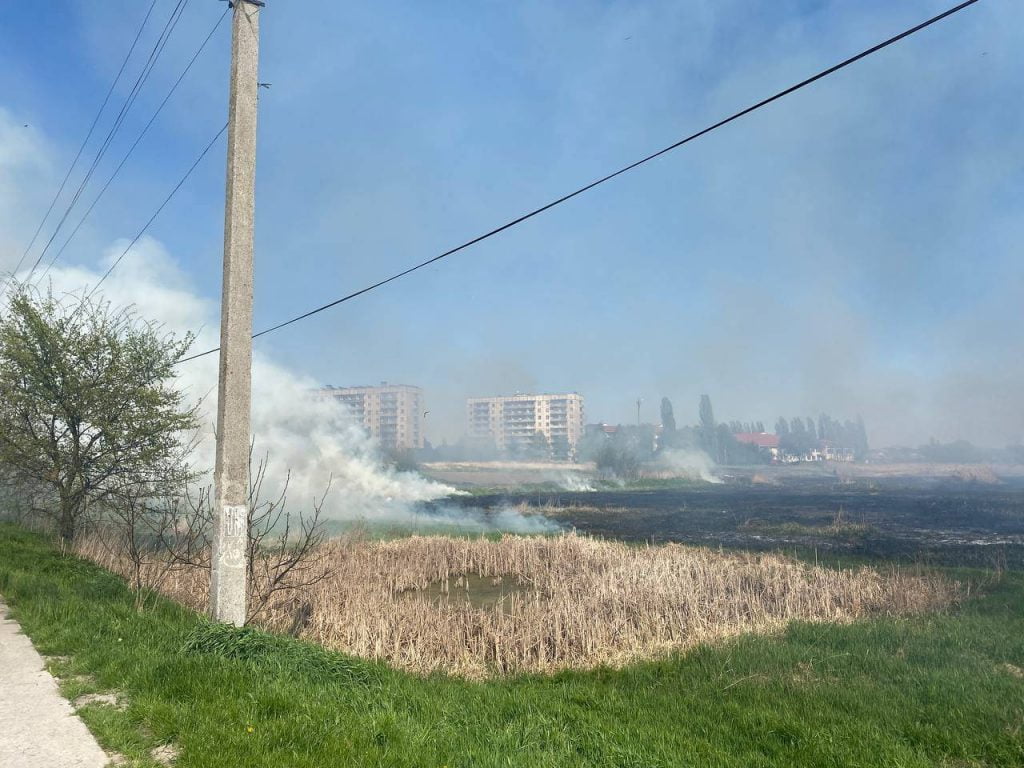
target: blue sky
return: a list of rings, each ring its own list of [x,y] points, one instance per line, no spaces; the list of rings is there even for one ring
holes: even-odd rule
[[[1024,23],[1014,0],[982,0],[976,6],[832,77],[428,270],[257,342],[264,353],[327,384],[401,381],[424,386],[432,413],[430,438],[459,436],[465,396],[522,390],[581,391],[591,420],[630,421],[640,396],[651,421],[663,394],[672,397],[680,423],[695,420],[698,396],[709,392],[720,418],[774,422],[778,415],[864,416],[876,444],[962,437],[996,446],[1024,439],[1023,259],[1024,125]],[[262,19],[261,94],[257,203],[256,327],[264,327],[438,253],[724,116],[946,8],[944,2],[742,2],[303,3],[269,0]],[[124,55],[148,3],[67,1],[0,6],[0,225],[0,265],[9,269],[21,254]],[[133,236],[225,119],[229,31],[227,20],[62,259],[69,264],[93,265],[115,239]],[[202,297],[219,296],[223,216],[224,143],[220,142],[151,229]],[[221,12],[222,2],[192,0],[98,177],[104,179]],[[159,0],[140,47],[147,50],[174,3]]]

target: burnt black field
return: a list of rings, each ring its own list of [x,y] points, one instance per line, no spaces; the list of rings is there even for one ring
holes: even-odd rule
[[[675,542],[756,550],[777,550],[923,562],[945,565],[1024,568],[1024,483],[1019,480],[997,484],[926,480],[917,478],[891,478],[858,483],[832,483],[814,479],[788,479],[784,484],[769,486],[730,484],[692,486],[679,489],[509,493],[452,500],[463,506],[479,508],[488,514],[508,505],[526,505],[567,528],[593,535],[635,542]]]

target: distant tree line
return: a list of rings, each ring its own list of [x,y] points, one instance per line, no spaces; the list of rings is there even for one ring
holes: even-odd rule
[[[673,406],[669,398],[663,396],[660,407],[661,427],[660,435],[654,425],[619,425],[609,430],[594,424],[588,431],[580,447],[580,459],[595,461],[602,472],[625,478],[637,476],[644,465],[657,461],[659,454],[675,450],[702,451],[719,464],[744,465],[770,463],[771,455],[754,444],[738,440],[736,435],[744,433],[766,433],[765,426],[761,421],[741,421],[717,422],[710,396],[705,394],[699,398],[696,424],[678,427]],[[868,452],[867,434],[863,419],[841,422],[823,413],[816,421],[812,418],[779,419],[775,429],[782,450],[792,455],[804,455],[820,447],[825,440],[833,450],[852,454],[855,458],[863,458]]]
[[[928,443],[917,448],[892,448],[885,451],[887,459],[895,461],[923,461],[937,463],[969,464],[974,463],[1024,464],[1024,445],[1019,444],[1007,446],[1003,448],[991,448],[979,447],[966,440],[958,440],[943,444],[933,438]]]
[[[816,425],[813,418],[796,417],[788,420],[781,416],[776,423],[775,434],[779,437],[781,449],[792,454],[806,454],[818,447],[822,440],[838,451],[851,453],[855,457],[862,460],[867,454],[869,449],[866,429],[862,418],[858,416],[856,422],[850,421],[841,422],[832,418],[826,414],[820,414]]]
[[[918,455],[925,461],[937,463],[977,463],[987,460],[986,451],[965,440],[959,440],[944,444],[939,442],[932,438],[929,443],[918,448]]]
[[[743,433],[750,434],[765,433],[764,423],[760,421],[750,422],[743,422],[734,420],[727,423],[731,433],[735,434],[739,434]]]

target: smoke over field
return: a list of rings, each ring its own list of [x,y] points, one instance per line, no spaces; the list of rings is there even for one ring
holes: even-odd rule
[[[265,487],[267,495],[276,495],[289,477],[289,499],[292,509],[308,509],[314,497],[320,497],[330,485],[323,510],[332,519],[395,523],[414,521],[413,505],[455,494],[453,487],[426,479],[416,473],[395,471],[383,465],[376,442],[368,438],[340,404],[310,395],[319,382],[280,366],[257,348],[254,353],[252,383],[252,428],[255,460],[269,457]],[[104,296],[115,305],[135,305],[143,319],[153,319],[175,334],[196,332],[195,352],[213,348],[218,344],[216,306],[194,294],[160,244],[146,238],[136,245],[103,286]],[[214,426],[216,411],[217,354],[179,365],[179,383],[194,400],[201,400],[203,424],[194,463],[209,483],[214,459]],[[62,268],[49,273],[55,295],[81,295],[82,287],[96,284],[100,274],[77,268]],[[485,524],[469,510],[449,513],[450,524],[461,518],[471,527],[480,528]],[[112,247],[106,259],[116,258],[125,246]],[[518,522],[509,516],[504,522],[511,524]]]
[[[722,481],[716,474],[714,470],[714,463],[708,455],[701,451],[692,451],[675,449],[666,451],[660,454],[651,474],[657,477],[659,472],[666,477],[690,477],[710,483],[721,483]]]

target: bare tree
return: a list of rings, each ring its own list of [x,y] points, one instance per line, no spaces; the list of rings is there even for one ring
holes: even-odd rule
[[[290,479],[290,470],[277,497],[271,500],[262,500],[262,493],[268,465],[268,456],[264,455],[253,472],[253,451],[250,447],[250,476],[248,546],[248,574],[249,596],[246,622],[251,623],[266,607],[275,594],[294,591],[314,585],[331,574],[325,566],[322,546],[326,539],[323,512],[323,505],[331,485],[330,479],[321,497],[314,499],[311,513],[294,513],[287,508],[287,495]]]
[[[327,538],[323,508],[331,481],[320,497],[314,499],[311,513],[294,512],[288,508],[289,471],[278,494],[270,500],[263,498],[269,458],[266,454],[254,467],[254,449],[250,446],[250,484],[248,500],[248,607],[246,623],[252,623],[265,611],[276,594],[298,591],[320,582],[332,573],[323,554],[323,545]],[[209,569],[213,518],[212,489],[208,486],[184,494],[177,509],[174,526],[164,526],[162,535],[164,552],[176,565]],[[301,603],[295,606],[297,625],[307,618]]]
[[[28,481],[0,463],[0,520],[6,520],[31,529],[36,529],[52,533],[52,526],[48,525],[50,512],[55,502],[53,495],[46,487]]]
[[[194,435],[191,440],[184,440],[158,464],[145,472],[119,478],[102,500],[95,521],[100,533],[96,538],[113,558],[128,562],[128,583],[135,595],[135,607],[141,610],[149,596],[157,592],[169,573],[179,568],[190,566],[201,560],[200,553],[208,541],[208,527],[200,504],[191,504],[188,489],[198,476],[187,462],[197,441]]]
[[[149,597],[159,591],[167,576],[176,569],[191,565],[187,558],[182,558],[182,529],[179,525],[181,504],[180,496],[152,497],[138,486],[124,489],[107,499],[100,539],[113,555],[123,557],[129,565],[128,581],[135,598],[136,609],[141,610]]]

